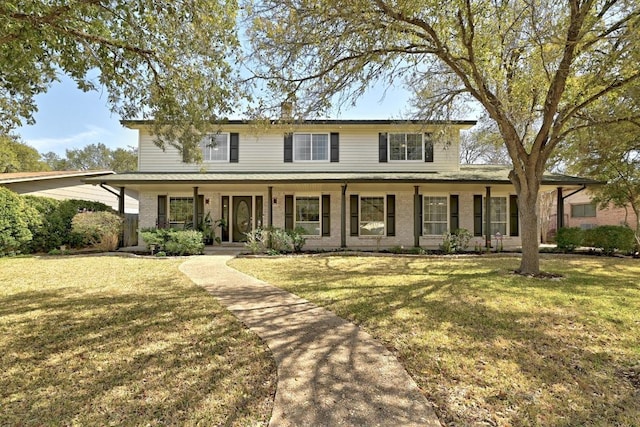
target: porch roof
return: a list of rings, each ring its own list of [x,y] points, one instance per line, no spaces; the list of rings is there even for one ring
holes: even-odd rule
[[[86,183],[98,184],[102,183],[117,186],[156,184],[213,184],[292,183],[443,183],[476,184],[510,184],[508,176],[511,168],[506,166],[484,165],[462,165],[459,171],[435,172],[139,172],[125,173],[84,179]],[[553,173],[545,173],[542,180],[543,185],[567,186],[596,185],[603,183],[590,179]]]

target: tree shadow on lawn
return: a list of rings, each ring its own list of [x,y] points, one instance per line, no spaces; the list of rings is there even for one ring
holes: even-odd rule
[[[558,281],[531,279],[509,274],[505,265],[497,269],[478,260],[469,268],[443,270],[430,269],[423,274],[412,259],[398,259],[370,262],[341,270],[327,258],[322,269],[303,273],[300,266],[293,274],[297,283],[288,288],[302,296],[308,295],[339,315],[362,325],[394,351],[429,398],[436,403],[437,412],[443,422],[456,424],[487,422],[516,425],[634,425],[640,422],[639,389],[620,373],[638,364],[636,326],[621,321],[607,322],[606,316],[593,315],[590,305],[573,304],[570,296],[574,294],[594,299],[602,297],[633,297],[638,301],[637,284],[623,273],[621,282],[600,282],[589,276],[593,271],[571,273],[571,279]],[[399,276],[390,285],[389,276]],[[408,278],[422,273],[422,278]]]
[[[254,337],[247,337],[243,327],[216,304],[202,303],[208,296],[198,288],[189,288],[170,281],[156,284],[152,293],[125,293],[80,292],[73,287],[18,293],[1,299],[0,322],[4,335],[0,340],[0,358],[3,372],[0,376],[0,425],[141,424],[175,424],[192,423],[241,425],[268,415],[275,383],[273,362],[261,343]]]

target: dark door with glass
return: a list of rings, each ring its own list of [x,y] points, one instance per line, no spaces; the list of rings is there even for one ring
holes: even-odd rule
[[[232,236],[234,242],[246,241],[246,233],[250,232],[252,228],[252,196],[234,196],[233,199],[233,222],[232,220],[233,232]]]

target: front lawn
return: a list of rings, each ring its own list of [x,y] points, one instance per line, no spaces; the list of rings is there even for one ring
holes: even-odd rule
[[[192,425],[258,426],[267,424],[271,413],[276,380],[274,363],[266,346],[203,290],[190,282],[177,268],[185,260],[128,258],[95,256],[87,257],[0,258],[0,425],[36,426],[53,425]]]
[[[543,271],[564,275],[561,279],[533,279],[512,274],[519,264],[517,257],[351,257],[337,256],[293,257],[231,260],[230,265],[310,300],[362,326],[394,352],[434,406],[441,421],[447,425],[554,426],[640,426],[640,261],[629,259],[554,255],[542,258]]]

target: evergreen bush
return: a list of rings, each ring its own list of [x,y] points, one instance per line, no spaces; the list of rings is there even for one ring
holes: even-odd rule
[[[584,236],[584,232],[581,228],[575,227],[564,227],[559,229],[557,233],[556,240],[557,248],[565,252],[571,252],[583,244]]]
[[[608,225],[606,226],[599,226],[585,231],[584,236],[584,245],[601,249],[603,254],[608,255],[613,255],[616,251],[629,252],[633,250],[635,242],[634,234],[633,230],[625,226],[616,226]]]

